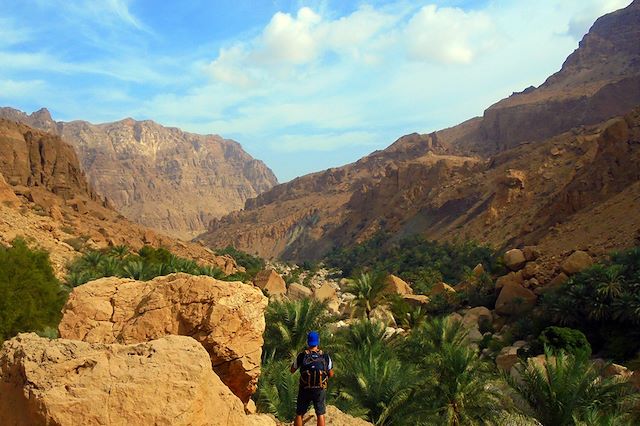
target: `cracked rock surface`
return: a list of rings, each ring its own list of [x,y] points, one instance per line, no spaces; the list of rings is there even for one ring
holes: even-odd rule
[[[115,343],[128,344],[153,340],[168,335],[181,335],[190,336],[200,343],[209,354],[214,371],[242,402],[246,403],[255,391],[260,371],[260,362],[265,324],[264,315],[268,300],[258,288],[238,282],[219,281],[210,277],[173,274],[144,282],[113,277],[100,279],[75,288],[63,310],[63,317],[59,327],[61,337],[95,343]]]

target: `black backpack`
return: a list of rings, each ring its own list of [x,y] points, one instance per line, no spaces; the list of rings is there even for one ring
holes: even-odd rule
[[[326,389],[328,380],[328,369],[326,357],[321,350],[315,351],[305,350],[301,366],[300,367],[300,383],[302,388],[307,389]]]

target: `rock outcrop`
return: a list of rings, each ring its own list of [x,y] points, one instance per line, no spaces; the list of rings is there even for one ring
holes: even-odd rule
[[[271,269],[266,269],[258,273],[254,279],[254,284],[262,290],[266,292],[270,296],[279,296],[285,294],[287,290],[286,284],[284,280],[275,270]]]
[[[222,382],[211,368],[209,356],[202,346],[191,337],[169,336],[149,342],[126,345],[114,344],[99,344],[63,339],[50,340],[31,334],[21,334],[3,344],[0,357],[0,425],[26,426],[52,424],[64,426],[71,425],[194,425],[247,426],[259,423],[252,421],[253,416],[245,416],[243,404]]]
[[[255,196],[277,184],[277,178],[264,163],[251,157],[237,142],[214,135],[200,135],[162,126],[152,121],[137,121],[130,119],[96,125],[84,121],[54,122],[46,109],[29,115],[10,108],[0,108],[0,117],[22,122],[61,137],[75,148],[91,185],[102,196],[107,198],[119,212],[131,220],[175,237],[190,238],[204,231],[211,219],[241,208],[247,199]]]
[[[214,371],[231,390],[245,403],[255,391],[260,370],[260,362],[265,324],[264,316],[267,300],[257,288],[237,282],[226,282],[203,276],[192,276],[185,274],[173,274],[144,282],[127,279],[104,278],[74,288],[64,308],[59,330],[61,337],[81,340],[92,343],[120,343],[127,344],[152,340],[171,334],[191,336],[201,343],[209,354]]]

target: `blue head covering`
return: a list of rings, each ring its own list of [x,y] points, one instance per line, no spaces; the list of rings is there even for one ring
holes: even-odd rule
[[[316,331],[310,331],[308,334],[307,339],[307,343],[309,347],[319,346],[319,333]]]

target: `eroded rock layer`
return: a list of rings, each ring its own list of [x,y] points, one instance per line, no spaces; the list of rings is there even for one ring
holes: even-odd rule
[[[174,334],[191,336],[201,343],[210,355],[213,369],[227,386],[245,403],[255,391],[259,374],[265,323],[264,316],[267,300],[258,288],[237,282],[218,281],[210,277],[173,274],[146,282],[115,278],[105,278],[74,288],[63,310],[63,317],[59,327],[61,337],[81,340],[93,343],[129,343],[149,341],[167,335]]]

